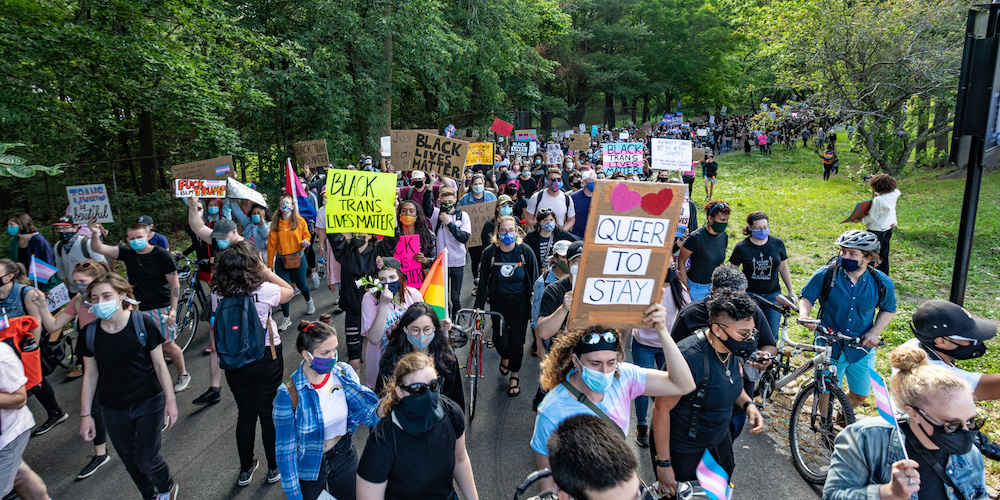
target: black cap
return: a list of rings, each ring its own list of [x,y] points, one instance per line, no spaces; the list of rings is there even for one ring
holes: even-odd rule
[[[231,220],[226,218],[222,218],[215,222],[212,228],[213,230],[211,237],[214,239],[223,239],[227,237],[229,233],[237,229],[236,223]]]
[[[149,226],[147,225],[152,225],[155,223],[154,222],[151,216],[147,215],[142,215],[137,219],[137,223],[143,224]]]
[[[583,250],[583,241],[573,241],[570,245],[566,253],[566,259],[570,260],[581,255]]]
[[[930,341],[938,337],[955,337],[972,340],[985,341],[997,335],[997,325],[991,321],[987,320],[974,318],[967,310],[953,303],[943,300],[930,300],[920,305],[913,314],[911,320],[911,327],[916,337],[921,340]]]
[[[56,222],[51,225],[55,226],[73,226],[73,219],[66,215],[64,215],[58,218],[57,222]]]

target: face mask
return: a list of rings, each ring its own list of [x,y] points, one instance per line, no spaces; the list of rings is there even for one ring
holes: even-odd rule
[[[357,248],[361,248],[362,247],[366,244],[366,240],[365,237],[361,236],[354,236],[353,240],[352,241],[353,245]]]
[[[940,448],[940,450],[950,455],[963,455],[971,451],[977,431],[961,429],[952,434],[946,434],[944,430],[943,426],[935,425],[927,421],[926,423],[932,427],[934,434],[927,436],[931,442]],[[923,423],[917,423],[923,430]]]
[[[419,395],[409,395],[401,399],[393,411],[393,415],[403,431],[411,435],[420,435],[425,433],[446,417],[440,405],[440,390],[428,390],[424,393]]]
[[[424,184],[424,181],[420,180],[421,181],[413,181],[412,185],[413,185],[414,188],[418,189],[418,190],[423,188]]]
[[[446,213],[450,213],[454,210],[455,206],[455,202],[442,202],[440,205],[441,210]]]
[[[513,207],[508,205],[506,205],[501,207],[500,212],[501,215],[508,216],[512,214]]]
[[[204,211],[199,209],[198,212],[199,219],[200,218],[204,218]]]
[[[473,193],[477,195],[481,195],[484,191],[484,185],[480,184],[481,185],[473,185],[472,188]]]
[[[534,162],[535,165],[539,165],[541,164],[541,160],[539,159],[535,159]]]
[[[70,245],[74,240],[78,233],[72,232],[60,232],[59,235],[60,240],[62,241],[64,245]]]
[[[670,268],[668,271],[666,279],[666,283],[671,283],[675,278],[677,273],[677,269],[675,268]]]
[[[575,165],[575,163],[573,162],[567,162],[565,166],[566,169],[569,170],[573,169]]]
[[[728,226],[728,222],[725,223],[721,222],[713,222],[712,227],[713,231],[720,234],[724,232]]]
[[[514,187],[507,187],[505,191],[507,194],[512,196],[517,194],[518,190],[518,188]]]
[[[580,181],[574,181],[572,184],[573,188],[576,189],[581,189],[583,185],[584,184]]]
[[[433,339],[435,335],[411,335],[407,333],[406,336],[409,343],[417,350],[423,350],[427,348]]]
[[[987,350],[987,346],[984,342],[980,341],[976,343],[966,346],[956,346],[954,349],[946,351],[949,356],[959,360],[964,360],[978,358],[985,354]]]
[[[334,358],[318,358],[309,353],[311,359],[310,368],[320,374],[326,374],[332,371],[338,361],[339,353],[334,353]]]
[[[415,222],[417,219],[417,217],[408,215],[401,215],[400,217],[400,221],[402,225],[407,226],[412,226]]]
[[[727,339],[723,340],[717,336],[730,351],[737,356],[746,359],[757,351],[757,342],[756,338],[746,339],[742,341],[737,341],[727,333]]]
[[[769,235],[769,229],[763,229],[759,230],[751,230],[751,233],[754,238],[760,240],[766,240]]]
[[[581,376],[586,385],[595,392],[600,393],[604,393],[610,388],[614,381],[615,371],[605,373],[583,366],[581,372]]]
[[[104,320],[109,320],[119,308],[117,299],[110,301],[91,304],[90,311],[97,317]]]
[[[504,233],[499,236],[499,239],[503,245],[513,245],[516,240],[516,235],[513,233]]]
[[[548,186],[550,190],[556,191],[560,190],[562,186],[562,182],[559,180],[555,180],[553,181],[549,181]]]
[[[215,206],[209,206],[207,210],[210,215],[215,215],[219,213],[219,207]]]
[[[550,232],[554,230],[556,225],[554,221],[550,221],[542,223],[541,227],[543,231]]]
[[[258,224],[261,223],[261,219],[262,220],[260,215],[255,214],[251,216],[251,219],[254,224]]]
[[[530,178],[530,172],[522,172],[521,175],[522,178],[526,179]]]
[[[852,272],[858,270],[860,266],[860,261],[852,259],[848,259],[838,255],[837,260],[839,266],[848,272]]]
[[[401,286],[401,282],[400,281],[396,281],[394,282],[386,283],[385,288],[395,296],[399,291]]]
[[[217,240],[216,243],[219,249],[222,250],[227,249],[230,244],[231,243],[227,240]]]
[[[570,266],[570,273],[572,277],[573,282],[575,283],[578,274],[579,266],[578,264],[574,264]]]
[[[292,211],[293,206],[291,204],[285,203],[280,206],[280,211],[284,213],[288,213]]]
[[[140,238],[129,241],[129,245],[131,249],[138,252],[142,250],[146,247],[148,243],[146,238]]]
[[[570,274],[571,270],[567,262],[561,260],[556,262],[555,266],[563,272],[563,273]]]
[[[586,186],[586,190],[589,191],[593,192],[595,183],[596,182],[590,181],[585,184]]]
[[[7,231],[10,236],[17,236],[19,232],[19,227],[17,226],[7,226]]]

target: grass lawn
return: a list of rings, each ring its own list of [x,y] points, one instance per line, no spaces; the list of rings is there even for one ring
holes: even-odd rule
[[[755,151],[748,157],[741,151],[717,157],[720,167],[714,198],[729,201],[733,210],[729,233],[732,245],[744,236],[740,232],[749,211],[762,210],[769,215],[772,234],[783,239],[787,247],[793,282],[798,293],[814,271],[836,253],[833,242],[839,234],[848,229],[865,229],[861,223],[840,224],[850,213],[857,202],[872,198],[872,193],[862,178],[867,172],[861,172],[863,153],[850,153],[850,143],[844,141],[838,147],[841,174],[823,182],[821,161],[812,149],[776,147],[771,157]],[[898,224],[891,241],[890,272],[896,288],[899,310],[883,336],[888,346],[878,350],[877,369],[886,377],[890,372],[888,356],[890,349],[913,337],[908,325],[914,308],[927,299],[948,299],[965,183],[965,178],[938,180],[948,170],[909,170],[899,179]],[[1000,207],[1000,175],[994,173],[983,178],[965,305],[974,315],[995,320],[1000,318]],[[995,373],[1000,365],[1000,340],[994,338],[986,356],[977,360],[960,362],[964,369]],[[985,430],[995,441],[1000,440],[1000,402],[984,402],[979,405],[992,417]],[[986,460],[991,486],[1000,489],[1000,464]],[[700,204],[705,201],[705,192],[697,179],[693,199]],[[796,335],[805,338],[805,329],[794,327]],[[873,413],[873,407],[867,407],[862,412]]]

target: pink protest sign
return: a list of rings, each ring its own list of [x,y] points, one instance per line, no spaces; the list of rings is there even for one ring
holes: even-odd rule
[[[400,237],[395,249],[394,256],[401,264],[401,269],[407,278],[407,286],[411,287],[418,288],[422,285],[424,277],[423,270],[421,264],[414,259],[414,255],[420,252],[420,242],[419,235],[404,235]]]

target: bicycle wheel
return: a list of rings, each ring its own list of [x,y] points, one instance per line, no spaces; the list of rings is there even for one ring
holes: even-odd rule
[[[182,307],[178,315],[177,328],[177,333],[175,342],[183,351],[187,349],[198,329],[200,320],[199,310],[197,305],[194,302],[191,297],[182,297],[185,299]]]
[[[824,484],[827,475],[836,435],[848,425],[855,421],[854,412],[845,393],[832,380],[825,384],[830,392],[826,408],[820,408],[820,397],[815,380],[800,390],[794,402],[789,423],[789,440],[794,465],[803,478],[814,484]]]
[[[478,391],[478,385],[481,372],[482,346],[482,339],[481,335],[476,335],[470,347],[469,370],[469,409],[468,416],[470,423],[473,419],[475,414]]]

